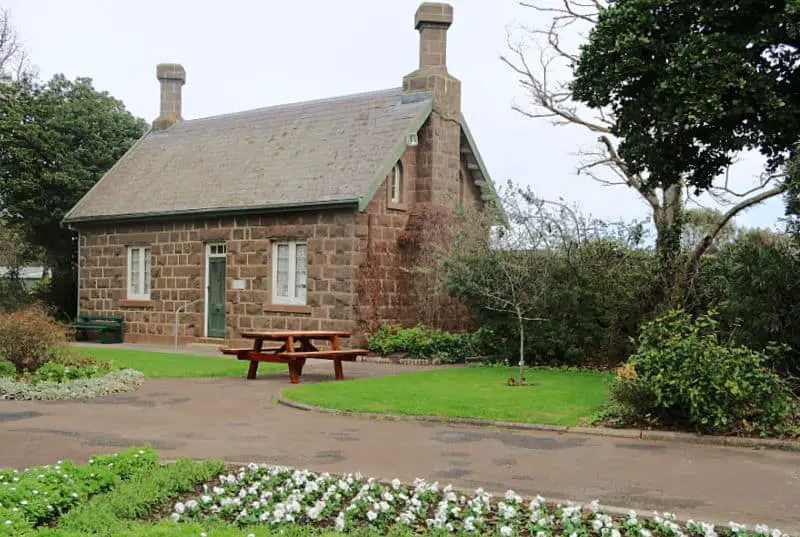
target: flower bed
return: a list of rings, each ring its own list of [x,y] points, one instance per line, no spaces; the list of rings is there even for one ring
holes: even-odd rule
[[[367,529],[383,533],[395,528],[415,533],[438,531],[489,535],[547,537],[558,535],[573,537],[740,537],[755,536],[786,537],[782,532],[760,525],[752,529],[732,522],[726,526],[690,521],[681,525],[672,514],[656,513],[651,517],[639,517],[633,510],[626,516],[613,516],[604,512],[596,501],[584,507],[578,504],[555,505],[538,496],[529,501],[510,490],[500,499],[479,488],[469,496],[457,494],[449,485],[443,488],[419,479],[409,486],[397,480],[387,484],[356,474],[337,476],[287,468],[251,464],[235,473],[220,475],[217,481],[203,486],[203,495],[174,504],[171,518],[177,522],[229,522],[241,526],[260,524],[275,528],[298,524],[344,532],[359,529]]]
[[[69,461],[62,462],[52,465],[31,468],[21,472],[11,469],[0,469],[0,534],[21,533],[26,530],[54,520],[75,506],[85,501],[92,495],[109,490],[120,482],[128,479],[139,470],[156,466],[159,459],[158,453],[150,448],[134,448],[123,453],[95,457],[86,465],[77,465]]]
[[[33,382],[24,380],[18,381],[12,378],[0,378],[0,400],[46,400],[69,399],[84,399],[117,393],[133,391],[143,383],[144,377],[142,373],[128,368],[99,377],[86,379],[68,380],[64,382],[43,381]]]

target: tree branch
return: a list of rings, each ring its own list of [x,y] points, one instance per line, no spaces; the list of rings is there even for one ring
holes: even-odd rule
[[[744,210],[750,207],[768,199],[781,194],[787,190],[788,186],[785,182],[779,185],[750,198],[744,200],[739,203],[727,211],[718,222],[711,226],[704,236],[695,248],[691,257],[687,264],[684,274],[685,280],[688,283],[695,272],[701,257],[708,249],[712,245],[714,240],[727,223],[739,213]]]

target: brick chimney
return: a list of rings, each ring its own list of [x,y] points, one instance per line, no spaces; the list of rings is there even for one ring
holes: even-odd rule
[[[184,68],[179,64],[164,63],[157,65],[157,77],[160,83],[160,115],[153,123],[153,130],[158,131],[166,130],[182,119],[181,113],[182,95],[182,87],[185,83],[186,79],[186,74]]]
[[[415,191],[415,198],[417,202],[446,207],[454,206],[458,199],[459,178],[461,161],[460,145],[461,135],[461,82],[448,73],[446,62],[447,50],[447,32],[453,21],[453,8],[450,4],[425,2],[420,5],[415,14],[415,27],[420,33],[419,56],[419,68],[403,78],[403,92],[408,98],[423,92],[432,93],[433,107],[432,115],[420,131],[418,151],[418,176]]]

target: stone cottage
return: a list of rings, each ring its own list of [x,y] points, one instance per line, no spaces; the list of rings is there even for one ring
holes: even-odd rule
[[[332,329],[359,332],[369,308],[372,321],[414,320],[414,307],[403,301],[403,257],[395,252],[412,212],[429,207],[454,211],[458,204],[485,205],[494,195],[490,179],[461,111],[461,84],[446,68],[446,36],[454,17],[451,5],[424,2],[416,12],[415,25],[420,35],[419,68],[402,78],[403,87],[183,121],[180,96],[187,77],[183,66],[163,63],[156,67],[160,88],[160,114],[151,128],[66,215],[63,222],[79,234],[79,312],[123,314],[127,341],[172,342],[176,309],[191,304],[180,317],[178,332],[181,342],[236,340],[240,332],[257,329]]]

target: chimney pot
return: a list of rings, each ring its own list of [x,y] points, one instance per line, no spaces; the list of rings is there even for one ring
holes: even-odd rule
[[[157,65],[157,77],[160,83],[160,115],[153,123],[153,128],[158,131],[167,129],[182,119],[182,87],[186,81],[186,72],[182,65],[171,63],[163,63]]]

